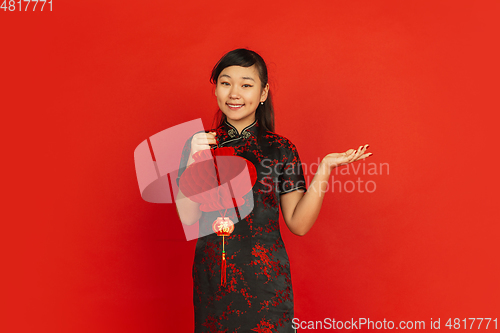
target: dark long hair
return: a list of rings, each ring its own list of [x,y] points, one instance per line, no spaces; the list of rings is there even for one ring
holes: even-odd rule
[[[235,49],[225,54],[214,67],[211,74],[210,83],[217,84],[218,78],[221,72],[226,68],[232,66],[250,67],[255,64],[262,84],[262,90],[268,83],[268,73],[266,63],[260,55],[253,51],[246,49]],[[263,105],[259,103],[256,112],[255,117],[259,125],[257,143],[260,144],[263,133],[266,131],[275,132],[274,113],[271,91],[269,89],[267,98]],[[216,123],[217,127],[221,126],[226,119],[226,115],[219,109],[214,117],[213,124]]]

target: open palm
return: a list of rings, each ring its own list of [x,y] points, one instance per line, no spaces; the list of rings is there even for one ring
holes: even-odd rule
[[[354,149],[350,149],[345,152],[341,153],[331,153],[325,156],[322,162],[326,165],[331,169],[336,167],[354,162],[360,160],[364,159],[372,155],[372,153],[366,153],[366,149],[370,146],[367,144],[363,146],[361,146],[356,150]]]

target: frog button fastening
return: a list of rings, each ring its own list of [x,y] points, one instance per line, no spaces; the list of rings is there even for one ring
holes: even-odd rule
[[[237,135],[236,130],[232,128],[228,130],[228,135],[232,138],[236,137]]]

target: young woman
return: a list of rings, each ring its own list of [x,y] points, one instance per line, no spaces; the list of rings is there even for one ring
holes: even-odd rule
[[[236,155],[245,158],[256,167],[257,179],[251,191],[245,197],[245,203],[254,201],[249,214],[235,225],[232,234],[224,239],[224,247],[227,260],[226,285],[221,284],[222,238],[213,233],[197,240],[193,269],[195,322],[195,332],[294,332],[292,325],[294,310],[290,265],[279,227],[279,204],[285,223],[292,233],[303,236],[311,229],[319,213],[332,168],[363,159],[372,154],[366,152],[368,145],[340,153],[333,153],[325,155],[307,191],[298,151],[292,142],[284,137],[274,133],[274,111],[268,81],[267,67],[261,56],[247,49],[236,49],[223,56],[213,69],[211,78],[220,111],[218,127],[206,133],[196,133],[185,145],[181,160],[178,182],[185,168],[193,163],[192,155],[215,144],[216,148],[233,147]],[[192,224],[199,220],[200,233],[209,229],[219,213],[214,214],[203,212],[199,209],[200,204],[186,199],[180,190],[177,196],[181,220],[186,224]],[[232,221],[237,221],[233,213]]]

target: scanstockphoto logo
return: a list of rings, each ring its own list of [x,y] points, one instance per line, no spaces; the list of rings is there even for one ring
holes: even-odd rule
[[[350,193],[372,193],[376,191],[377,187],[377,181],[383,176],[388,176],[390,173],[389,163],[385,162],[381,163],[377,163],[363,161],[359,162],[341,165],[332,169],[329,179],[320,181],[321,185],[320,188],[325,192]],[[315,176],[320,166],[320,160],[314,163],[302,163],[296,164],[291,167],[286,167],[281,163],[277,163],[273,165],[272,161],[266,159],[261,162],[265,170],[264,175],[278,175],[278,179],[274,184],[277,188],[298,187],[307,185],[311,186]],[[301,166],[303,171],[304,181],[285,180],[281,181],[281,178],[285,179],[290,178],[301,173]],[[267,184],[267,190],[271,191],[273,189],[272,185]],[[354,175],[355,179],[351,179]]]
[[[298,318],[292,318],[292,328],[296,333],[298,329],[303,330],[347,330],[351,331],[356,330],[381,330],[385,331],[394,329],[425,330],[426,328],[426,322],[423,320],[395,321],[383,319],[384,320],[372,320],[369,318],[352,318],[348,320],[337,320],[333,318],[326,318],[322,320],[313,321],[311,320],[307,321],[301,320]],[[431,329],[440,329],[440,319],[433,321],[431,318],[430,325]],[[460,328],[459,323],[458,326],[453,327],[456,329]],[[447,324],[447,325],[451,330],[451,324]],[[450,318],[448,322],[452,322]]]

